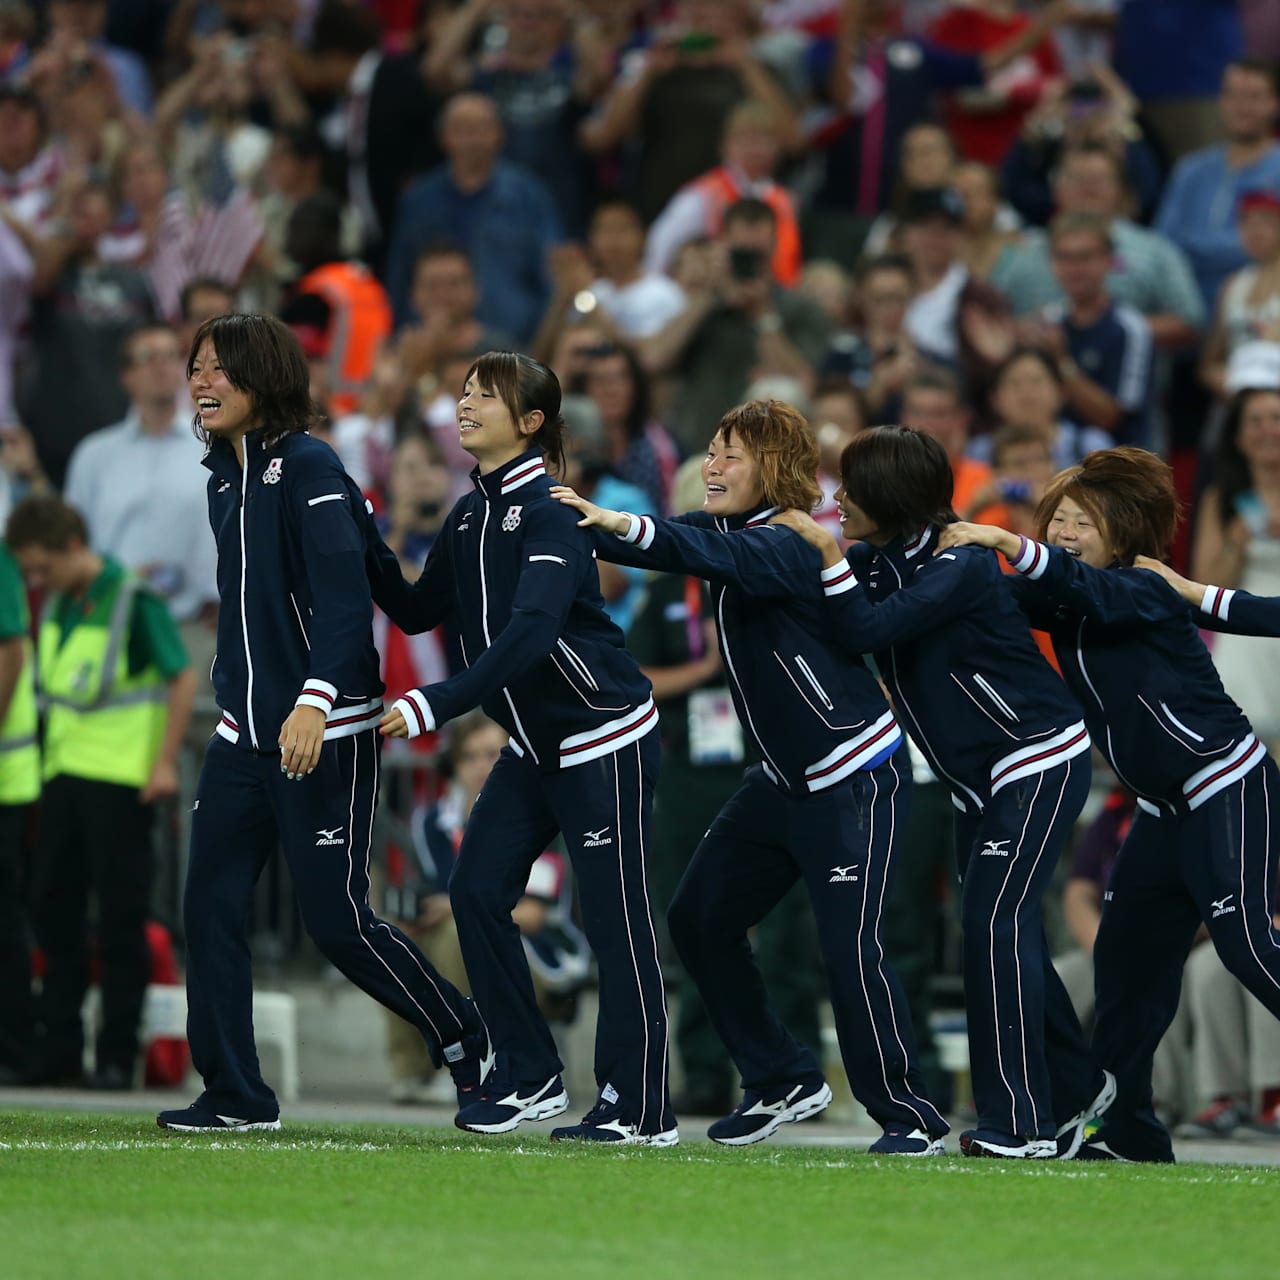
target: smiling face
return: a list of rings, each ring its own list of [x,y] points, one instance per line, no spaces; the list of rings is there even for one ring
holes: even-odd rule
[[[1237,443],[1240,451],[1251,467],[1274,469],[1280,468],[1280,392],[1255,392],[1249,398],[1242,411]]]
[[[1113,564],[1117,557],[1104,528],[1097,518],[1071,498],[1063,496],[1049,521],[1046,538],[1049,545],[1059,547],[1094,568],[1104,569]]]
[[[842,534],[849,541],[866,541],[876,545],[881,545],[889,539],[882,535],[875,521],[849,497],[842,484],[835,493],[835,500],[839,509]]]
[[[483,386],[474,373],[467,378],[457,411],[461,447],[475,457],[483,472],[503,465],[529,448],[530,436],[536,433],[544,418],[540,411],[534,411],[518,423],[500,396],[492,390]]]
[[[241,437],[257,426],[257,413],[253,395],[234,386],[221,367],[212,339],[204,339],[192,362],[188,374],[188,388],[200,416],[202,428],[214,435],[231,439]]]
[[[765,496],[759,466],[755,458],[741,441],[732,436],[727,440],[718,433],[711,441],[701,470],[706,491],[704,510],[713,515],[726,516],[750,512],[761,506]]]

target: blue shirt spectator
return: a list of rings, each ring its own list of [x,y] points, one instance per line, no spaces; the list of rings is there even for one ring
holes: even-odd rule
[[[1140,100],[1208,97],[1216,94],[1224,66],[1242,53],[1243,38],[1235,0],[1123,0],[1119,10],[1114,42],[1113,65],[1120,78]]]
[[[1265,188],[1280,191],[1280,146],[1272,138],[1278,103],[1272,73],[1251,64],[1234,63],[1226,69],[1218,106],[1229,141],[1184,155],[1173,171],[1155,223],[1157,229],[1179,246],[1189,258],[1207,308],[1213,307],[1225,278],[1246,265],[1247,258],[1238,233],[1237,207],[1240,195],[1247,190]]]
[[[464,250],[471,261],[481,295],[476,314],[482,325],[509,333],[522,342],[531,339],[550,297],[549,249],[561,240],[561,226],[550,195],[538,179],[521,168],[499,160],[503,132],[492,99],[467,92],[452,99],[442,115],[441,140],[447,162],[410,185],[400,201],[387,264],[387,285],[399,325],[413,318],[409,300],[414,263],[420,250],[435,241],[452,242]]]

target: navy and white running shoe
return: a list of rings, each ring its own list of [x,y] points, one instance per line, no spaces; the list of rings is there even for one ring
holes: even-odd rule
[[[782,1124],[798,1122],[822,1112],[831,1103],[833,1095],[824,1079],[803,1083],[786,1085],[766,1093],[750,1090],[746,1091],[741,1101],[731,1114],[713,1123],[708,1129],[708,1137],[720,1144],[738,1146],[751,1144],[769,1138]]]
[[[679,1139],[678,1128],[673,1124],[667,1129],[649,1129],[642,1132],[637,1123],[624,1118],[618,1093],[607,1083],[598,1100],[578,1124],[554,1128],[551,1134],[551,1142],[580,1141],[661,1147],[676,1146]]]
[[[969,1157],[987,1157],[1013,1159],[1052,1159],[1057,1157],[1058,1149],[1056,1139],[1028,1139],[988,1130],[972,1130],[963,1132],[959,1141],[962,1154]]]
[[[930,1134],[920,1129],[908,1130],[903,1128],[891,1126],[886,1128],[882,1136],[868,1148],[869,1154],[915,1157],[939,1156],[945,1154],[945,1144],[943,1136]]]
[[[509,1132],[522,1123],[551,1118],[564,1112],[569,1104],[562,1080],[558,1075],[541,1084],[515,1085],[495,1080],[491,1075],[479,1098],[460,1108],[455,1117],[455,1127],[477,1133],[492,1134]]]
[[[1115,1101],[1117,1091],[1116,1078],[1112,1073],[1103,1070],[1104,1081],[1097,1095],[1082,1111],[1058,1128],[1056,1140],[1058,1159],[1068,1160],[1076,1157],[1087,1135],[1088,1127],[1100,1120]]]
[[[246,1131],[277,1131],[282,1128],[278,1114],[273,1117],[241,1117],[217,1113],[201,1102],[197,1101],[186,1108],[161,1111],[156,1118],[158,1127],[176,1132],[195,1133]]]

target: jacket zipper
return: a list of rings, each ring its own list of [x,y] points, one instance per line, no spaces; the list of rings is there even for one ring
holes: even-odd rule
[[[246,606],[247,586],[247,556],[246,519],[249,461],[249,443],[245,439],[242,443],[242,496],[239,523],[241,543],[241,578],[240,601],[243,639],[247,670],[246,701],[246,719],[251,745],[257,751],[259,746],[252,702],[254,678]]]
[[[1019,718],[985,678],[980,674],[975,672],[973,678],[976,685],[983,690],[998,709],[1013,722],[1017,723]]]
[[[304,643],[309,652],[311,648],[308,635],[299,610],[294,594],[290,592],[289,597],[296,616]]]
[[[801,655],[797,654],[795,658],[796,666],[808,681],[828,711],[834,710],[833,702],[819,682],[809,665]]]

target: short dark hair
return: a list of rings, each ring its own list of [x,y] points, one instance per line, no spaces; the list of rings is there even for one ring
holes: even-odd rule
[[[998,427],[991,435],[991,457],[993,466],[999,466],[1004,455],[1011,449],[1030,444],[1042,445],[1051,458],[1053,457],[1053,441],[1047,432],[1040,427],[1025,423],[1010,423]]]
[[[323,138],[314,124],[308,122],[300,124],[286,124],[278,126],[273,132],[274,136],[282,141],[293,155],[300,160],[323,160],[327,154]]]
[[[991,379],[991,386],[996,389],[1013,366],[1026,359],[1031,359],[1039,363],[1057,386],[1061,387],[1063,383],[1061,368],[1056,360],[1043,347],[1025,344],[1017,346],[996,366]]]
[[[10,550],[16,552],[29,547],[58,552],[69,550],[72,541],[88,546],[87,526],[79,511],[54,494],[26,498],[13,509],[8,518],[5,530],[5,541]]]
[[[1055,245],[1060,238],[1070,235],[1094,235],[1109,253],[1114,251],[1114,242],[1111,219],[1101,215],[1087,212],[1064,212],[1055,216],[1049,224],[1049,238],[1051,247]]]
[[[446,257],[456,257],[464,259],[469,268],[474,272],[470,254],[462,245],[455,241],[444,239],[436,239],[429,242],[416,253],[413,264],[414,273],[422,263],[435,259]]]
[[[1277,93],[1277,70],[1274,64],[1265,59],[1249,56],[1242,56],[1229,61],[1224,69],[1224,78],[1226,71],[1234,69],[1259,76],[1266,79],[1269,87],[1273,93]]]
[[[1122,564],[1131,565],[1138,554],[1160,559],[1166,555],[1181,516],[1181,504],[1176,494],[1171,467],[1155,454],[1131,445],[1090,452],[1079,465],[1060,472],[1051,480],[1035,513],[1036,536],[1043,540],[1056,509],[1064,497],[1075,501],[1096,520]]]
[[[1084,141],[1067,146],[1063,151],[1053,176],[1057,179],[1073,157],[1102,157],[1110,166],[1118,182],[1124,187],[1126,180],[1123,160],[1107,145],[1094,141]]]
[[[954,478],[950,460],[944,447],[933,437],[907,426],[891,425],[865,429],[847,445],[841,457],[841,482],[847,496],[873,520],[880,531],[894,535],[913,534],[924,526],[946,524],[957,519],[952,508]]]
[[[958,376],[950,369],[934,363],[924,363],[911,374],[904,385],[903,392],[904,398],[915,390],[945,392],[953,397],[958,408],[966,407],[966,399],[963,386]]]
[[[914,280],[915,272],[910,259],[902,254],[887,253],[862,259],[856,268],[855,281],[861,287],[871,276],[884,272],[893,272],[906,275],[909,279]]]
[[[490,351],[479,357],[471,366],[466,376],[468,380],[474,376],[482,386],[500,398],[517,424],[532,412],[539,411],[543,413],[543,424],[530,438],[530,444],[543,449],[550,472],[563,476],[565,462],[564,421],[561,415],[561,388],[555,373],[546,365],[522,353],[507,351]]]
[[[776,229],[777,218],[771,206],[759,199],[749,197],[740,199],[729,205],[724,214],[722,225],[724,229],[735,223],[741,223],[747,225],[760,225],[766,223]]]
[[[188,378],[204,340],[211,341],[225,376],[239,391],[250,394],[264,433],[264,445],[270,449],[292,433],[308,431],[320,422],[321,414],[309,395],[310,372],[297,337],[279,318],[256,313],[230,313],[206,320],[194,334],[187,364]],[[198,412],[193,422],[194,433],[208,446],[215,438],[201,426]]]

